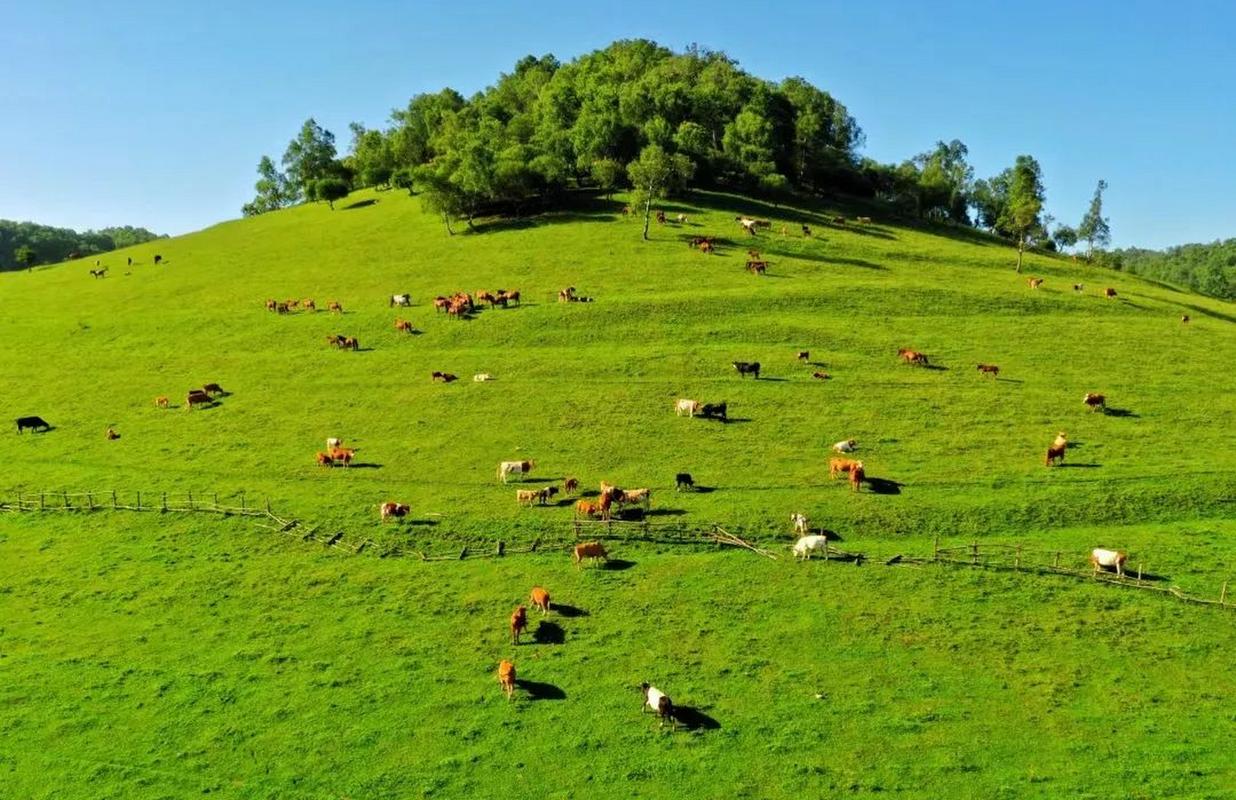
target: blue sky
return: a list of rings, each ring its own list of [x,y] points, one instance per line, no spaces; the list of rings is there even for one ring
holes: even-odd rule
[[[855,2],[671,2],[407,3],[358,0],[351,2],[81,2],[0,0],[0,217],[82,228],[128,223],[177,234],[239,215],[239,205],[251,198],[255,164],[264,152],[277,158],[303,119],[313,115],[346,145],[350,120],[377,127],[413,94],[450,85],[467,95],[491,82],[523,55],[553,53],[564,61],[619,38],[645,37],[679,50],[690,42],[725,51],[749,71],[769,80],[799,74],[845,102],[867,133],[865,156],[897,162],[944,138],[965,141],[978,176],[994,175],[1021,153],[1034,154],[1044,167],[1049,213],[1073,224],[1080,218],[1100,176],[1111,184],[1105,200],[1116,245],[1158,246],[1236,236],[1236,103],[1231,102],[1236,73],[1236,5],[1213,2]]]

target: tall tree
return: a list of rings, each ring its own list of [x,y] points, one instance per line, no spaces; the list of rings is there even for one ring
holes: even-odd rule
[[[303,192],[311,184],[324,178],[337,177],[340,171],[336,159],[335,137],[331,132],[320,127],[312,117],[303,124],[298,136],[290,142],[284,154],[282,161],[289,182]]]
[[[254,200],[242,207],[242,212],[248,217],[293,205],[300,197],[300,188],[289,181],[286,175],[279,171],[270,157],[264,155],[258,165],[259,180],[255,183],[256,196]]]
[[[649,145],[641,151],[639,158],[631,162],[627,168],[628,175],[634,188],[633,202],[644,207],[643,239],[648,240],[652,202],[685,185],[693,173],[694,166],[688,158],[681,154],[670,154],[658,145]]]
[[[1015,237],[1018,251],[1016,271],[1021,272],[1025,246],[1031,233],[1044,227],[1040,216],[1044,201],[1044,190],[1040,166],[1032,156],[1022,155],[1017,157],[1010,176],[1007,202],[997,222],[997,228]]]
[[[1052,238],[1059,250],[1063,251],[1076,245],[1079,240],[1077,232],[1074,228],[1066,225],[1062,225],[1057,227],[1052,234]]]
[[[29,269],[37,262],[38,258],[36,251],[31,247],[23,245],[16,250],[14,255],[17,263]]]
[[[1110,243],[1110,228],[1108,219],[1102,216],[1102,195],[1107,187],[1107,181],[1100,179],[1088,209],[1077,229],[1079,239],[1087,242],[1087,260],[1092,259],[1096,245],[1103,247]]]

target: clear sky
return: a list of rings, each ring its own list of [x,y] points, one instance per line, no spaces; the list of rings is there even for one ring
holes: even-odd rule
[[[0,217],[82,228],[132,223],[175,235],[235,216],[251,195],[256,163],[264,152],[278,158],[303,119],[312,115],[346,146],[350,120],[378,127],[413,94],[452,86],[466,95],[484,87],[524,55],[552,53],[564,61],[620,38],[650,38],[678,50],[691,42],[726,52],[756,76],[775,80],[798,74],[835,95],[856,116],[867,135],[864,155],[897,162],[945,138],[965,141],[978,176],[994,175],[1021,153],[1034,154],[1044,167],[1049,214],[1077,223],[1100,177],[1111,184],[1105,199],[1116,245],[1158,246],[1236,236],[1236,101],[1236,4],[1223,2],[907,1],[780,2],[543,0],[535,3],[270,0],[183,2],[0,0]]]

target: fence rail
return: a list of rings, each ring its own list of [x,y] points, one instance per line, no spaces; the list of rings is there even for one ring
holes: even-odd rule
[[[120,510],[140,512],[197,512],[244,516],[263,516],[271,513],[270,499],[264,499],[260,504],[250,505],[244,492],[238,495],[237,506],[220,502],[218,493],[180,493],[103,490],[90,492],[47,491],[35,492],[16,492],[16,496],[0,500],[0,511],[21,512],[76,512],[106,510]]]

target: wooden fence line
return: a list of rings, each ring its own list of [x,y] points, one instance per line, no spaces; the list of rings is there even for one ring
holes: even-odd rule
[[[102,510],[146,512],[198,512],[242,516],[263,516],[270,508],[269,500],[265,500],[266,510],[248,505],[244,493],[240,495],[241,504],[237,506],[219,503],[217,492],[195,497],[191,491],[182,496],[160,492],[149,492],[144,495],[153,501],[143,504],[143,492],[134,491],[131,498],[124,497],[114,489],[96,492],[43,491],[35,493],[17,492],[16,499],[0,499],[0,511],[19,512],[88,512]]]

